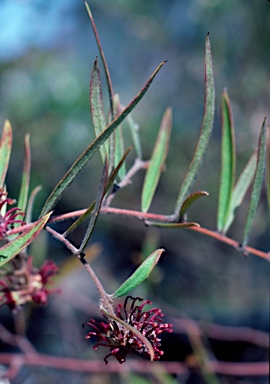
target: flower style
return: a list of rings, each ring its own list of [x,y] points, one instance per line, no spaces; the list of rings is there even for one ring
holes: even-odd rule
[[[17,201],[6,197],[7,196],[7,192],[2,188],[0,188],[0,240],[4,238],[5,238],[7,230],[11,228],[16,223],[20,223],[18,224],[24,225],[23,221],[18,219],[17,217],[21,215],[21,216],[25,216],[23,212],[19,212],[21,208],[15,208],[15,207],[9,210],[5,213],[1,213],[6,209],[6,205],[12,205]]]
[[[120,303],[117,308],[116,315],[119,319],[138,330],[142,335],[148,339],[152,346],[154,351],[154,356],[153,360],[157,361],[164,353],[160,348],[161,345],[159,335],[164,332],[173,332],[172,324],[168,323],[161,324],[163,315],[161,309],[153,308],[148,311],[143,311],[144,305],[153,303],[148,300],[144,300],[140,298],[134,298],[129,296],[125,300],[123,307]],[[148,349],[144,344],[130,329],[119,323],[105,316],[107,322],[99,322],[92,319],[89,322],[82,324],[91,326],[94,330],[90,332],[86,335],[86,340],[95,335],[98,339],[98,343],[92,348],[97,349],[99,345],[109,347],[110,353],[104,357],[104,360],[107,365],[109,356],[113,356],[121,363],[125,362],[127,354],[133,350],[149,358],[150,356]],[[143,301],[141,305],[135,305],[137,301]],[[129,299],[131,303],[128,307],[128,304]]]
[[[45,261],[39,270],[32,266],[32,257],[28,257],[23,263],[22,267],[8,272],[0,282],[0,307],[7,303],[11,310],[16,310],[21,306],[31,301],[39,305],[40,304],[45,305],[48,300],[48,295],[57,290],[49,290],[46,286],[50,281],[51,277],[58,272],[58,267],[50,260]]]

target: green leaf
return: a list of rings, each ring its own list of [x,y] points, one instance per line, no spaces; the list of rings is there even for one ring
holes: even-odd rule
[[[202,191],[197,191],[189,196],[184,202],[181,208],[180,213],[180,220],[182,219],[189,209],[192,204],[200,198],[204,196],[208,196],[209,194],[208,192]]]
[[[213,126],[214,112],[215,95],[214,84],[213,69],[209,36],[209,33],[206,38],[205,53],[205,93],[204,112],[202,126],[200,136],[191,162],[184,180],[181,186],[177,200],[175,210],[175,215],[179,215],[180,210],[183,203],[193,184],[197,175],[208,145]]]
[[[150,360],[153,361],[154,359],[154,351],[153,347],[151,343],[140,331],[129,324],[127,323],[123,320],[117,317],[112,314],[107,312],[104,308],[101,307],[101,312],[106,316],[121,324],[122,326],[132,332],[144,345],[148,350],[150,356]]]
[[[254,220],[258,205],[262,186],[264,171],[266,159],[266,128],[265,123],[266,119],[264,119],[261,130],[258,146],[258,153],[256,169],[255,174],[249,207],[243,235],[242,247],[245,247],[247,245],[252,225]]]
[[[81,254],[86,246],[90,238],[95,226],[99,213],[101,206],[106,190],[105,190],[107,179],[108,165],[106,160],[104,165],[101,179],[97,194],[95,203],[92,216],[91,217],[89,224],[79,250],[78,254]]]
[[[127,118],[127,122],[129,126],[132,137],[133,143],[137,154],[137,158],[142,159],[142,153],[140,137],[139,130],[139,125],[136,123],[134,121],[131,115],[130,114]]]
[[[26,209],[29,189],[30,177],[31,160],[31,156],[29,139],[29,135],[28,133],[25,137],[25,151],[24,164],[22,178],[20,192],[18,202],[18,206],[21,210],[23,213]]]
[[[157,222],[147,221],[147,225],[156,227],[167,228],[183,228],[196,227],[200,227],[200,225],[198,223],[194,222],[181,222],[175,223]]]
[[[117,165],[123,156],[124,152],[124,142],[122,130],[122,126],[120,124],[119,126],[115,131],[115,140],[114,165],[117,166]],[[115,116],[116,115],[117,116],[121,113],[119,97],[117,93],[114,97]],[[125,163],[123,163],[123,164],[119,170],[118,175],[120,180],[123,180],[126,174],[126,170]]]
[[[161,172],[163,171],[164,165],[167,155],[170,137],[172,122],[172,112],[170,107],[164,113],[157,138],[151,158],[145,177],[143,186],[142,195],[141,208],[142,212],[147,212],[150,206],[155,192],[160,178]]]
[[[51,214],[51,212],[46,215],[35,222],[25,231],[14,239],[0,248],[0,266],[5,264],[17,255],[33,241],[44,227],[48,220]]]
[[[110,107],[111,117],[111,121],[115,120],[114,119],[113,98],[113,89],[110,75],[108,67],[99,37],[95,23],[92,13],[88,4],[85,0],[84,3],[89,16],[94,34],[98,47],[102,62],[105,73],[106,81],[109,95]]]
[[[231,201],[235,179],[235,168],[236,164],[235,151],[235,140],[233,120],[231,106],[230,101],[228,95],[226,91],[224,91],[222,96],[221,103],[221,119],[222,133],[221,156],[221,175],[220,179],[219,200],[218,206],[217,227],[218,231],[223,232],[230,209]]]
[[[241,204],[254,178],[256,168],[257,156],[257,149],[252,155],[246,165],[239,177],[239,178],[234,188],[231,200],[230,208],[228,213],[226,222],[223,229],[224,235],[228,230],[232,223],[234,219],[236,210]]]
[[[12,128],[10,123],[7,119],[4,124],[1,142],[0,145],[0,188],[2,188],[4,184],[7,171],[9,163],[10,156],[12,145]]]
[[[119,125],[135,107],[143,97],[149,88],[152,82],[159,71],[166,62],[162,62],[156,69],[145,85],[138,94],[123,111],[106,129],[106,130],[91,143],[82,154],[75,162],[62,179],[57,185],[52,192],[45,203],[42,209],[41,216],[45,215],[47,213],[51,210],[62,195],[65,190],[72,182],[78,174],[86,165],[100,147],[109,137]]]
[[[149,275],[159,260],[160,257],[164,250],[165,249],[156,249],[152,254],[148,256],[145,260],[127,280],[114,292],[112,296],[113,298],[117,298],[125,295],[134,289],[144,281]]]
[[[98,66],[98,60],[96,57],[94,64],[91,77],[90,84],[90,107],[92,119],[96,137],[98,137],[106,128],[106,120],[104,110],[101,84],[99,67]],[[107,141],[99,147],[100,151],[103,162],[105,162],[106,157],[109,158],[109,142]]]

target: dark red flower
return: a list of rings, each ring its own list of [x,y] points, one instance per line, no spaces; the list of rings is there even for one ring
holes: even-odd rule
[[[37,304],[46,304],[48,300],[48,295],[56,290],[47,289],[47,284],[50,283],[50,278],[58,272],[58,267],[50,260],[46,260],[39,270],[32,266],[32,257],[29,257],[23,261],[21,267],[16,269],[16,268],[9,270],[0,282],[0,306],[7,304],[11,310],[15,310],[28,302],[34,302]]]
[[[18,216],[24,216],[24,213],[20,212],[20,209],[15,207],[3,213],[6,209],[7,204],[8,205],[12,205],[17,201],[6,197],[7,196],[7,192],[3,189],[1,187],[0,192],[0,239],[1,239],[5,238],[6,234],[7,231],[11,228],[12,228],[15,223],[20,223],[18,224],[23,225],[25,224],[22,220],[18,219]]]
[[[162,323],[162,319],[163,315],[161,310],[157,308],[153,308],[148,311],[143,311],[144,306],[147,304],[153,304],[148,300],[144,300],[140,298],[134,298],[129,296],[125,300],[123,307],[120,303],[117,308],[116,315],[117,317],[133,327],[145,336],[153,347],[154,353],[154,360],[156,361],[165,353],[160,348],[161,345],[159,336],[164,332],[173,332],[172,324],[168,323]],[[88,339],[95,335],[98,339],[98,343],[92,348],[96,349],[100,346],[109,347],[110,353],[104,357],[104,360],[107,365],[109,356],[113,356],[121,363],[125,362],[127,354],[133,351],[135,351],[149,358],[150,357],[148,349],[144,344],[132,331],[116,321],[105,316],[107,322],[99,322],[92,319],[89,322],[82,324],[91,326],[95,330],[90,332],[85,336]],[[136,301],[144,301],[139,305],[135,305]],[[128,306],[128,301],[130,302]]]

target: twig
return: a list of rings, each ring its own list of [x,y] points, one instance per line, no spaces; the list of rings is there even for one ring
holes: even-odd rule
[[[240,243],[230,238],[215,231],[200,227],[193,226],[188,228],[189,229],[203,234],[209,237],[215,238],[219,241],[227,244],[239,251],[257,256],[262,258],[270,262],[270,252],[265,252],[249,246],[245,246],[242,250]],[[153,221],[157,221],[169,223],[174,222],[175,216],[173,215],[165,215],[150,213],[144,213],[140,211],[136,211],[127,209],[114,208],[106,206],[103,206],[100,211],[101,213],[106,214],[111,214],[127,216],[136,218],[140,220],[146,221],[148,220]],[[69,219],[73,219],[80,216],[86,212],[86,209],[82,209],[57,216],[53,217],[49,220],[49,223],[53,223],[58,222]],[[31,224],[23,226],[8,231],[8,236],[16,233],[22,232],[28,229]],[[52,232],[51,228],[48,232]]]
[[[104,362],[100,360],[88,360],[88,361],[70,358],[40,354],[27,355],[8,353],[0,353],[0,363],[5,364],[11,364],[14,360],[20,361],[21,365],[36,366],[41,366],[79,372],[100,373],[105,371],[104,366],[105,368]],[[116,361],[111,361],[106,367],[106,373],[115,373],[134,372],[147,373],[153,369],[157,372],[166,370],[168,373],[181,375],[188,373],[188,368],[184,363],[176,362],[159,362],[158,364],[140,360],[130,360],[121,365]],[[217,374],[241,376],[268,376],[269,370],[269,366],[268,362],[250,362],[246,363],[216,362],[208,362],[208,369],[210,369]]]

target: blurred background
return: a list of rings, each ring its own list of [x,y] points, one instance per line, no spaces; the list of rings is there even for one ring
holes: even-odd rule
[[[145,160],[150,156],[163,113],[169,105],[173,110],[173,128],[166,168],[150,211],[163,214],[172,213],[178,192],[194,150],[202,121],[204,95],[204,48],[206,33],[210,33],[216,88],[216,110],[213,135],[205,161],[193,190],[207,190],[211,195],[199,201],[190,211],[189,220],[199,222],[202,226],[215,230],[219,182],[220,158],[220,114],[219,109],[221,93],[226,87],[232,104],[236,135],[238,176],[256,146],[262,121],[266,115],[269,119],[270,86],[269,73],[270,3],[266,0],[247,1],[243,0],[169,0],[115,0],[111,2],[103,0],[91,0],[90,4],[111,74],[114,91],[120,95],[121,102],[126,105],[132,100],[161,61],[168,60],[144,98],[132,113],[133,119],[139,124]],[[0,0],[0,126],[7,117],[13,126],[14,141],[7,181],[9,197],[18,197],[22,171],[24,134],[30,133],[32,156],[31,189],[42,184],[34,209],[35,218],[53,188],[94,137],[89,107],[89,85],[93,62],[98,53],[88,16],[83,1]],[[110,216],[99,217],[88,252],[89,260],[93,259],[93,267],[109,292],[113,292],[144,258],[157,247],[165,247],[166,253],[148,281],[138,288],[134,294],[146,297],[161,307],[168,316],[214,322],[222,325],[245,326],[268,332],[269,320],[269,265],[263,260],[251,255],[246,258],[233,249],[189,230],[173,230],[148,228],[135,219]],[[63,270],[56,283],[63,291],[62,295],[53,299],[46,309],[29,309],[31,324],[29,336],[41,352],[77,357],[102,358],[106,353],[101,349],[93,353],[80,328],[82,323],[98,315],[97,296],[94,286],[77,261],[69,261],[69,253],[58,243],[44,234],[33,245],[31,251],[39,265],[46,256],[52,258]],[[97,154],[64,195],[54,211],[58,214],[87,207],[94,199],[102,169],[101,157]],[[267,252],[270,245],[266,195],[264,191],[249,244]],[[144,172],[140,172],[129,187],[119,192],[112,205],[138,210]],[[247,198],[228,234],[231,238],[241,241],[248,204]],[[14,383],[43,383],[42,376],[29,368],[24,370]],[[80,383],[103,383],[110,378],[99,379],[82,376]],[[71,240],[78,246],[85,227],[71,234]],[[78,373],[65,375],[65,383],[78,382]],[[51,382],[59,383],[60,372],[52,374]],[[70,223],[64,223],[55,228],[62,232]],[[128,131],[125,133],[126,147],[131,143]],[[104,86],[104,103],[108,107],[107,91]],[[135,155],[131,153],[127,163],[131,166]],[[8,311],[4,311],[4,321],[8,322]],[[169,345],[170,351],[178,347]],[[177,358],[169,354],[171,361]]]

